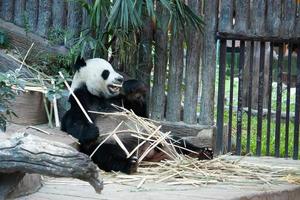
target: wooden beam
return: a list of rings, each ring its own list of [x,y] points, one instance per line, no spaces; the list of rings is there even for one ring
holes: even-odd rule
[[[233,0],[222,0],[220,3],[220,16],[222,17],[219,17],[219,25],[218,29],[223,32],[231,32],[233,27]]]
[[[34,32],[36,30],[38,17],[38,0],[27,0],[26,3],[25,10],[26,8],[26,13],[28,21],[28,26],[30,27],[28,27],[31,32]]]
[[[47,36],[50,27],[51,19],[51,14],[52,0],[39,0],[39,10],[38,15],[37,30],[37,34],[41,36]]]
[[[14,1],[12,0],[2,0],[1,5],[1,15],[0,15],[4,20],[12,22],[14,17]]]
[[[58,47],[54,47],[49,44],[49,41],[43,38],[32,33],[28,33],[23,29],[13,24],[0,19],[0,29],[4,31],[8,35],[9,39],[9,44],[14,47],[17,47],[22,53],[27,52],[33,42],[35,44],[31,52],[31,54],[33,54],[37,55],[42,53],[59,54],[63,54],[63,55],[67,54],[68,50],[64,47],[62,46]]]

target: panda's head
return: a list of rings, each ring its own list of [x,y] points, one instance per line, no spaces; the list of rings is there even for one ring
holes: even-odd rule
[[[123,81],[123,77],[113,69],[110,63],[103,59],[97,58],[93,58],[95,59],[90,59],[85,61],[82,59],[77,59],[75,66],[76,72],[73,79],[71,88],[74,90],[80,87],[85,84],[87,88],[90,93],[96,96],[108,98],[113,97],[119,95],[122,85]]]

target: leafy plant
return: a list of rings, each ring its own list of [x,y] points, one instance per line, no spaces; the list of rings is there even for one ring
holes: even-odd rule
[[[132,52],[135,50],[136,46],[135,42],[130,35],[136,35],[143,27],[144,17],[146,16],[150,17],[153,21],[159,21],[160,19],[156,17],[155,3],[160,3],[169,11],[170,15],[167,28],[170,26],[173,31],[177,31],[178,26],[183,27],[184,30],[185,25],[192,25],[198,29],[202,30],[204,23],[201,17],[197,15],[185,4],[183,0],[161,0],[157,1],[149,0],[140,1],[132,0],[117,0],[113,1],[109,0],[96,0],[92,3],[90,3],[85,0],[78,0],[86,10],[90,18],[90,24],[88,28],[82,32],[75,48],[83,56],[87,51],[92,51],[93,57],[98,56],[105,57],[108,51],[114,43],[114,48],[121,58],[125,58],[121,53],[128,52]]]
[[[0,73],[0,129],[5,130],[7,118],[11,115],[16,115],[10,107],[11,100],[15,100],[16,91],[18,91],[11,88],[14,87],[17,89],[21,89],[24,88],[24,82],[18,77],[18,73],[15,73],[11,71],[10,72],[4,73]]]

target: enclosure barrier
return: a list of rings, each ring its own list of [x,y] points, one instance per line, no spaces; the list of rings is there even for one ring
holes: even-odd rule
[[[262,155],[262,145],[265,145],[265,155],[271,155],[271,139],[274,135],[274,155],[279,158],[280,154],[281,139],[284,138],[284,156],[289,157],[289,147],[291,140],[293,148],[292,156],[294,160],[299,158],[299,123],[300,89],[300,55],[299,42],[291,41],[269,41],[269,48],[266,51],[266,45],[268,41],[240,40],[236,41],[231,38],[220,37],[220,43],[218,99],[217,110],[218,142],[217,147],[221,147],[222,136],[224,120],[225,106],[225,91],[226,69],[229,69],[229,95],[228,118],[228,132],[227,151],[233,151],[238,155],[250,153],[252,134],[256,135],[255,154],[258,156]],[[297,54],[295,63],[297,76],[296,83],[296,93],[294,110],[291,110],[291,89],[292,59],[293,49],[295,49]],[[255,78],[253,72],[255,56],[255,43],[259,44],[259,67],[258,88],[253,88],[253,79]],[[238,81],[237,108],[235,113],[234,109],[234,74],[235,68],[238,68]],[[275,120],[272,119],[272,85],[273,81],[277,81],[276,94],[276,103]],[[282,102],[283,98],[283,70],[287,68],[286,93],[285,112],[282,111],[283,106]],[[249,65],[245,63],[245,42],[250,50],[249,57]],[[239,43],[238,66],[235,66],[236,46],[237,41]],[[226,62],[227,44],[231,43],[229,63]],[[258,97],[257,102],[252,102],[253,90],[258,90]],[[288,46],[287,53],[287,64],[284,64],[284,47]],[[269,67],[268,81],[265,83],[265,67]],[[267,117],[263,111],[263,101],[267,102]],[[292,122],[294,126],[293,133],[293,138],[290,138],[290,125]],[[233,130],[233,115],[236,114],[236,131]],[[232,139],[234,135],[236,138],[236,147],[232,150]],[[278,53],[278,60],[274,61],[274,55],[276,49]],[[263,119],[266,118],[266,131],[263,130]],[[244,79],[247,74],[249,79],[248,84],[244,84]],[[252,125],[254,119],[253,115],[256,115],[257,126]],[[247,89],[247,97],[243,99],[243,91]],[[264,94],[264,89],[269,89],[267,97]],[[243,116],[246,111],[247,120],[243,120]],[[275,131],[270,130],[272,125],[275,125]],[[285,132],[281,131],[281,126],[285,126]],[[269,63],[265,63],[266,57],[269,57]],[[243,132],[243,122],[246,121],[246,123]],[[294,113],[293,120],[291,117],[291,113]],[[247,140],[244,144],[242,140]],[[281,134],[285,134],[283,138]]]

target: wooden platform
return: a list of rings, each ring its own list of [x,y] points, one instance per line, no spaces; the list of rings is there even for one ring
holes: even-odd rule
[[[104,199],[115,200],[113,199],[132,200],[152,199],[159,200],[183,199],[196,200],[231,200],[235,199],[246,200],[296,200],[300,200],[300,185],[292,184],[285,182],[274,184],[250,184],[244,183],[239,185],[226,182],[215,184],[204,185],[198,187],[185,185],[175,186],[168,185],[164,183],[145,182],[140,188],[137,188],[139,182],[118,183],[120,180],[113,177],[111,172],[102,174],[105,184],[102,194],[96,194],[94,190],[89,184],[75,179],[63,178],[56,178],[44,177],[43,183],[44,185],[37,193],[17,199],[22,200],[44,200],[48,199],[55,200],[65,200],[70,199],[74,200],[89,199]],[[252,157],[248,157],[243,159],[241,162],[250,162],[254,164],[260,164],[282,166],[287,167],[300,167],[300,161],[282,159],[265,157],[260,158]],[[237,157],[231,157],[228,159],[237,159]]]

